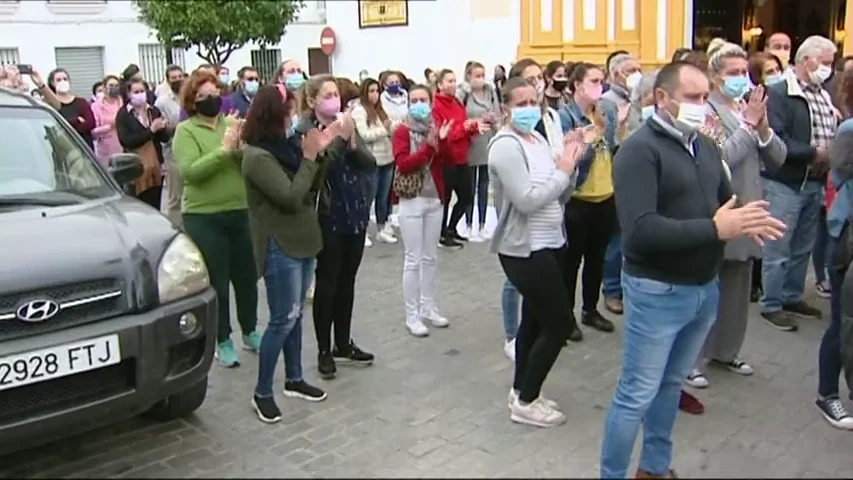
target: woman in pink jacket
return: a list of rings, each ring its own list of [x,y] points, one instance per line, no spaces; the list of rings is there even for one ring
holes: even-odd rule
[[[92,103],[91,107],[95,120],[95,127],[92,132],[95,143],[95,152],[99,162],[105,168],[109,166],[109,159],[113,155],[123,151],[118,139],[115,123],[117,113],[123,105],[120,93],[119,80],[116,76],[109,75],[103,81],[105,93],[104,97]]]

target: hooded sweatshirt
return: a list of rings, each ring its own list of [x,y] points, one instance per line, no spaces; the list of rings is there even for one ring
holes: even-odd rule
[[[446,149],[442,149],[439,154],[442,158],[442,163],[449,165],[467,165],[469,150],[471,146],[471,137],[478,134],[479,130],[477,123],[473,121],[467,130],[464,124],[467,119],[466,109],[456,96],[452,96],[436,93],[432,113],[436,126],[439,127],[446,122],[454,121],[446,141]]]

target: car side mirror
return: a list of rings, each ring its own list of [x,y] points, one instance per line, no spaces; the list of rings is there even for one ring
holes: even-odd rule
[[[111,156],[108,170],[112,177],[122,186],[132,183],[142,175],[143,171],[143,167],[141,161],[137,155],[132,153],[121,153]]]

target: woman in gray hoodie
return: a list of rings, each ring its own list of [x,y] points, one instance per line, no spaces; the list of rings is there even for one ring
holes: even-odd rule
[[[556,155],[546,139],[534,129],[542,117],[542,106],[535,87],[522,78],[511,78],[502,91],[502,101],[510,122],[491,141],[488,156],[490,177],[493,181],[495,197],[500,206],[500,215],[491,248],[496,253],[507,277],[523,297],[522,318],[516,338],[516,357],[514,382],[509,394],[510,419],[515,422],[544,427],[561,425],[566,419],[554,402],[541,397],[541,387],[570,333],[571,325],[567,320],[572,312],[563,283],[563,258],[566,248],[566,236],[563,225],[563,205],[573,190],[576,163],[584,148],[580,130],[565,135],[562,154]]]

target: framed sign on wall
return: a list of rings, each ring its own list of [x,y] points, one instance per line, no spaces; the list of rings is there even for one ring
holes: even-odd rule
[[[408,25],[408,4],[407,0],[358,0],[359,12],[359,28],[363,29],[368,28],[375,28],[397,26],[404,26]]]

